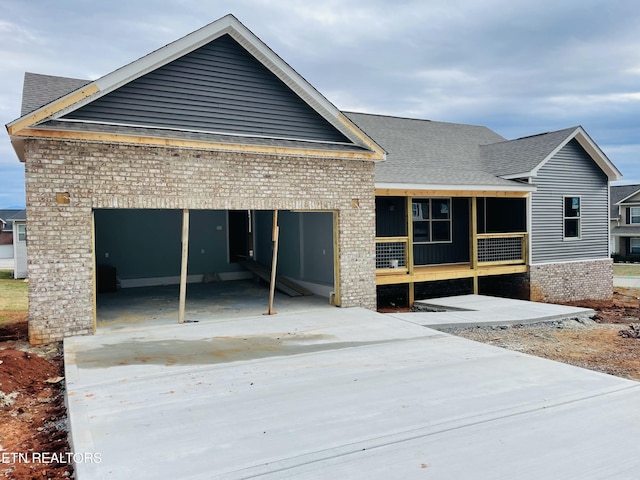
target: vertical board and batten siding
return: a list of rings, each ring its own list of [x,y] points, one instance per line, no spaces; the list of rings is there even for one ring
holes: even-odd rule
[[[532,194],[532,220],[531,243],[532,263],[598,259],[608,258],[608,178],[574,138],[541,168],[534,180],[538,190]],[[563,196],[581,196],[581,240],[563,240]]]
[[[168,128],[221,133],[332,142],[352,143],[306,103],[275,75],[227,34],[180,58],[122,86],[116,90],[64,116],[63,119],[81,120],[126,125]]]

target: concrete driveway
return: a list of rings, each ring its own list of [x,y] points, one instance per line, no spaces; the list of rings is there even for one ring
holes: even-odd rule
[[[397,318],[360,309],[333,309],[321,311],[124,331],[65,339],[66,380],[73,449],[90,460],[76,464],[77,479],[238,479],[242,478],[361,479],[637,479],[640,471],[640,383],[545,360],[447,335]]]

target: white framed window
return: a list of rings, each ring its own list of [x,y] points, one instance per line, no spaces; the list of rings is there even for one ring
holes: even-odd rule
[[[24,224],[18,224],[16,225],[17,231],[17,235],[18,241],[26,241],[26,225]]]
[[[640,238],[630,238],[630,246],[629,251],[630,249],[630,254],[640,254]]]
[[[629,218],[630,224],[640,224],[640,207],[631,207],[630,210],[630,216]]]
[[[412,207],[413,233],[413,243],[423,244],[436,243],[452,243],[451,198],[423,198],[412,200]]]
[[[563,212],[564,210],[563,219],[564,223],[563,228],[563,235],[564,239],[581,239],[581,198],[578,196],[565,196],[563,199]]]

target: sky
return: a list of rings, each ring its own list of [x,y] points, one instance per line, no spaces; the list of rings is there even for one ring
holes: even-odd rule
[[[4,125],[19,117],[23,78],[25,71],[94,80],[231,12],[339,109],[486,126],[509,139],[581,125],[623,174],[623,184],[640,183],[640,10],[636,0],[239,0],[137,0],[102,2],[79,0],[2,0],[0,18],[0,118]],[[5,127],[0,131],[0,208],[24,208],[24,165],[19,162],[11,146]]]

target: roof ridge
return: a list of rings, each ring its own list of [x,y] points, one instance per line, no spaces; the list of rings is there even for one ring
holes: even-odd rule
[[[362,112],[351,111],[347,110],[341,110],[342,114],[347,114],[363,115],[375,117],[421,122],[427,122],[437,124],[452,125],[463,126],[487,129],[495,133],[490,127],[483,125],[455,122],[443,121],[417,118],[413,117],[401,116],[389,114],[385,114]]]

